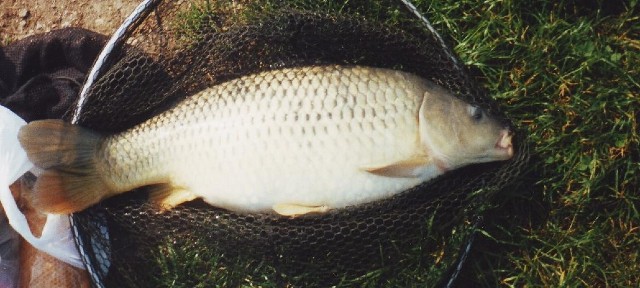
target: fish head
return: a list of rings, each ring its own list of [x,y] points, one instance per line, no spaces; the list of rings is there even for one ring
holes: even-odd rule
[[[431,89],[425,92],[419,115],[420,137],[422,144],[430,154],[434,156],[441,169],[449,170],[471,164],[507,160],[513,156],[514,152],[512,142],[513,133],[493,117],[483,108],[470,104],[455,97],[450,92],[433,83]]]

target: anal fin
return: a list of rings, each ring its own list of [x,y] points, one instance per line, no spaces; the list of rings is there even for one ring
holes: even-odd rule
[[[309,206],[294,204],[275,204],[272,208],[276,213],[285,216],[289,216],[293,217],[306,214],[313,213],[325,213],[331,209],[327,206]]]
[[[158,184],[150,187],[149,201],[157,205],[162,210],[170,210],[175,207],[183,203],[191,201],[197,198],[193,193],[186,189],[168,184]]]

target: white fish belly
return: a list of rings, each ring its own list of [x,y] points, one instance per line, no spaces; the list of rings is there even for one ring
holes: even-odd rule
[[[130,145],[138,146],[133,153],[148,155],[143,160],[129,161],[129,166],[148,166],[146,179],[169,179],[174,185],[186,188],[212,205],[234,210],[251,211],[269,210],[275,204],[322,205],[339,208],[388,197],[418,184],[425,179],[384,177],[367,173],[364,169],[386,165],[409,158],[419,151],[417,115],[425,88],[424,80],[410,74],[384,69],[356,67],[322,66],[278,70],[240,78],[208,89],[189,98],[171,110],[152,119],[132,131],[122,135]]]

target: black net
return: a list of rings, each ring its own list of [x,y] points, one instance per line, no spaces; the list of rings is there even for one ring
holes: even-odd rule
[[[97,285],[112,287],[195,287],[258,285],[269,283],[298,286],[360,285],[369,280],[381,284],[389,277],[401,277],[398,272],[408,268],[423,269],[418,280],[407,278],[406,282],[436,283],[449,275],[482,212],[491,206],[491,196],[521,175],[528,161],[527,146],[518,133],[515,142],[516,154],[512,161],[468,166],[404,192],[390,199],[332,211],[325,214],[289,218],[266,214],[239,214],[209,206],[198,199],[166,212],[160,212],[147,203],[147,192],[144,188],[112,198],[73,216],[73,224],[81,251]],[[287,67],[327,64],[353,64],[397,69],[417,74],[450,89],[459,98],[487,109],[504,123],[510,124],[489,96],[473,83],[464,70],[459,69],[426,27],[399,2],[369,1],[301,1],[180,1],[160,3],[127,40],[127,46],[115,52],[115,60],[91,88],[79,114],[79,124],[107,133],[123,131],[166,109],[176,102],[204,88],[251,73]]]

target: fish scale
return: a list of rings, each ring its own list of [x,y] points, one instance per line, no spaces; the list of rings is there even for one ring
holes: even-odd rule
[[[104,158],[113,159],[105,170],[120,191],[167,179],[212,203],[236,210],[265,210],[278,203],[292,203],[311,206],[320,205],[343,207],[352,203],[377,199],[399,189],[403,190],[417,184],[419,179],[391,179],[366,173],[362,168],[382,163],[388,163],[408,157],[416,150],[417,121],[416,117],[425,87],[422,79],[407,73],[378,68],[323,66],[277,70],[233,80],[207,89],[187,99],[168,112],[163,113],[128,131],[107,140]],[[130,167],[145,164],[135,157],[146,153],[154,153],[149,164],[155,167]],[[130,171],[145,171],[134,177],[138,181],[131,181]],[[120,158],[122,151],[131,151],[126,162]],[[170,144],[172,149],[160,148]],[[284,177],[287,181],[273,181]],[[398,93],[400,98],[388,94]]]

